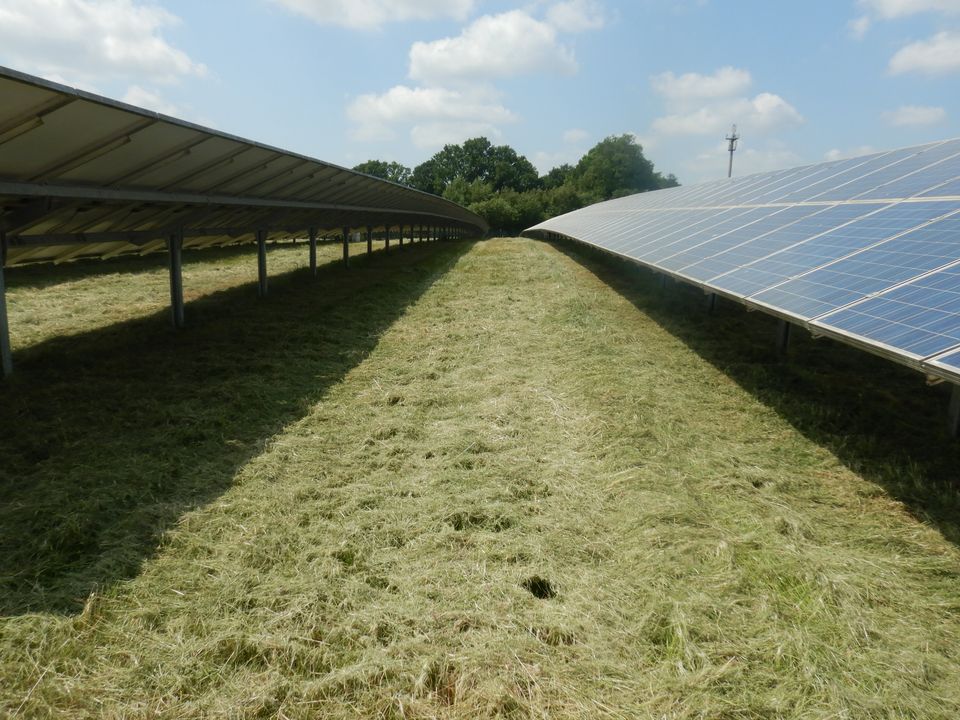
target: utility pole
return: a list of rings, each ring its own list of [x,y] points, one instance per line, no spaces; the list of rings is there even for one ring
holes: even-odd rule
[[[741,136],[737,132],[737,127],[734,123],[730,136],[725,137],[729,144],[728,148],[730,155],[728,170],[728,178],[732,177],[733,158],[735,150],[737,149],[737,143]]]

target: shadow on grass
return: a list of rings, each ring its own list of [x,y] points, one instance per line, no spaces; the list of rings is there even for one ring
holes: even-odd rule
[[[188,328],[178,333],[167,328],[167,311],[70,337],[52,339],[18,353],[16,374],[0,386],[0,614],[78,611],[92,590],[135,575],[163,536],[185,512],[211,501],[229,487],[239,467],[262,451],[265,441],[288,423],[298,419],[331,387],[373,350],[383,332],[471,246],[467,243],[420,244],[389,255],[358,259],[348,271],[338,264],[322,266],[316,281],[305,269],[270,277],[270,296],[259,301],[252,283],[210,295],[187,305]]]
[[[793,333],[787,358],[778,358],[775,348],[776,319],[761,312],[747,312],[740,304],[719,300],[713,313],[707,312],[705,294],[695,287],[670,281],[664,287],[652,272],[604,252],[573,242],[560,242],[555,247],[594,274],[649,317],[776,412],[812,441],[834,453],[847,467],[880,486],[903,503],[918,518],[933,525],[954,544],[960,544],[960,443],[947,435],[948,386],[927,387],[921,374],[851,347],[825,339],[815,340],[800,329]]]

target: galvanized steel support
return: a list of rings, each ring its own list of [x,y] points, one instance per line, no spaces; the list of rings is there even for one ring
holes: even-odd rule
[[[257,241],[258,267],[258,297],[266,297],[268,292],[268,283],[267,266],[266,247],[267,231],[262,229],[257,231],[256,235]]]
[[[953,384],[949,407],[949,432],[951,437],[956,438],[960,435],[960,385]]]
[[[9,377],[13,371],[13,367],[6,299],[5,273],[4,268],[6,257],[7,243],[5,234],[0,233],[0,377]]]
[[[398,245],[402,248],[404,244],[403,226],[402,224],[398,226]]]
[[[350,231],[350,227],[344,227],[342,230],[343,258],[344,266],[349,267],[350,256],[349,251]]]
[[[367,254],[371,255],[373,251],[372,240],[372,235],[373,231],[371,226],[368,225],[366,228],[366,232]]]
[[[716,305],[717,295],[714,293],[708,293],[707,298],[707,312],[712,313],[715,311]]]
[[[171,300],[171,319],[173,327],[178,329],[183,328],[185,324],[182,266],[183,231],[181,229],[167,237],[170,294]]]
[[[415,227],[412,223],[410,226],[410,240],[411,246],[415,241]]]
[[[791,331],[791,324],[785,320],[781,319],[778,321],[777,336],[777,353],[781,356],[786,355],[788,351]]]
[[[318,232],[316,228],[310,228],[309,233],[309,263],[311,274],[315,277],[317,274],[317,236]]]
[[[385,246],[385,250],[389,252],[390,246],[390,226],[386,224],[384,230]]]

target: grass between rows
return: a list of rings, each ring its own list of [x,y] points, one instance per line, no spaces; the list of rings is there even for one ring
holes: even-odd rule
[[[523,240],[418,246],[306,277],[302,247],[273,250],[271,296],[261,303],[252,295],[250,253],[198,257],[188,274],[190,329],[178,335],[163,329],[163,270],[11,274],[11,311],[18,347],[18,374],[0,390],[0,580],[0,712],[28,717],[348,717],[953,718],[960,713],[960,564],[956,449],[941,432],[943,395],[900,368],[836,345],[799,337],[786,364],[773,358],[772,322],[729,305],[708,316],[696,294],[677,286],[662,291],[646,274],[586,251]]]

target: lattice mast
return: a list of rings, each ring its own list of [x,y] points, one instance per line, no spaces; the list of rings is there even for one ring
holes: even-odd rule
[[[735,123],[732,127],[731,134],[726,137],[728,144],[729,157],[728,174],[728,178],[732,177],[732,172],[734,152],[737,148],[737,143],[740,138],[740,136],[737,131],[737,127]]]

